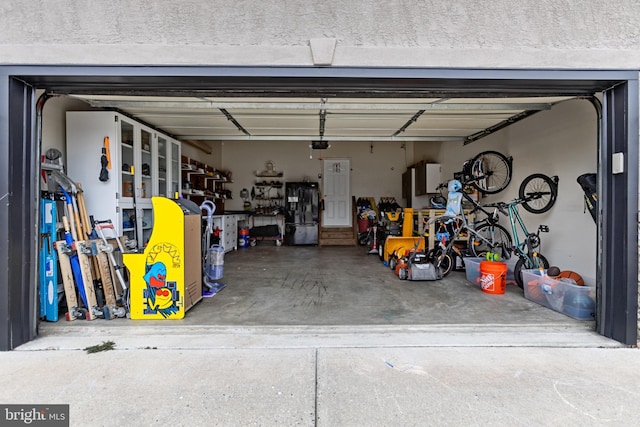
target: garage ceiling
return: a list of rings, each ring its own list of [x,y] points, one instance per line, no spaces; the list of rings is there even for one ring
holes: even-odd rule
[[[550,109],[556,104],[574,98],[570,96],[475,98],[422,98],[290,97],[216,97],[104,95],[70,94],[97,108],[115,109],[185,141],[238,140],[306,140],[381,141],[390,140],[425,141],[454,141],[471,142],[537,112]]]

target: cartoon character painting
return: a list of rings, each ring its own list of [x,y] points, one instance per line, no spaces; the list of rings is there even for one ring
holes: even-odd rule
[[[146,273],[143,277],[146,284],[144,291],[144,301],[146,306],[143,313],[147,315],[154,314],[159,314],[166,319],[178,312],[179,308],[177,304],[178,298],[178,294],[175,281],[168,281],[167,267],[163,261],[154,261],[160,253],[172,252],[172,260],[179,259],[172,245],[157,245],[157,250],[152,252],[147,259]]]

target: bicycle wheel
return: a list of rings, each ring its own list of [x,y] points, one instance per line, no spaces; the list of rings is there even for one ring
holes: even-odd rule
[[[447,252],[440,257],[439,262],[439,269],[440,267],[442,273],[442,277],[445,277],[452,271],[453,267],[453,259],[449,253]]]
[[[359,233],[358,236],[358,243],[360,246],[364,246],[368,244],[370,238],[370,234],[368,233]]]
[[[550,265],[547,259],[543,255],[538,253],[537,256],[530,260],[527,258],[520,257],[516,264],[514,268],[514,277],[517,284],[522,290],[524,286],[521,271],[524,269],[538,269],[541,267],[544,269],[548,269]]]
[[[509,185],[512,175],[512,163],[511,159],[496,151],[486,151],[478,154],[470,161],[471,185],[482,193],[489,194],[495,194],[503,190]]]
[[[503,247],[508,249],[512,247],[512,239],[506,228],[498,224],[484,224],[475,229],[476,234],[470,232],[469,245],[471,251],[475,257],[482,257],[488,252],[501,251]]]
[[[380,240],[378,244],[378,253],[380,261],[383,261],[384,263],[384,248],[385,240]]]
[[[519,198],[525,200],[522,204],[523,208],[531,213],[538,214],[546,212],[551,209],[556,200],[558,187],[556,180],[543,174],[537,173],[528,176],[524,179],[519,188]]]
[[[427,258],[432,262],[435,267],[440,269],[442,276],[443,277],[447,276],[452,270],[454,265],[453,258],[448,251],[445,251],[442,247],[438,246],[435,248],[430,250],[427,254]]]

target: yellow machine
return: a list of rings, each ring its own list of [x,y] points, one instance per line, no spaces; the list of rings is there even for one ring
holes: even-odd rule
[[[154,217],[154,228],[148,243],[143,253],[123,253],[123,260],[129,271],[130,283],[130,314],[132,319],[180,319],[184,317],[185,310],[202,298],[202,281],[200,237],[200,215],[185,215],[179,204],[170,199],[162,197],[152,197]]]
[[[411,208],[405,208],[403,212],[403,217],[402,236],[390,236],[386,238],[383,248],[384,249],[383,258],[385,262],[388,262],[391,254],[405,251],[410,249],[423,250],[425,249],[425,239],[421,236],[413,236],[413,218],[414,210]],[[396,215],[395,220],[399,219],[399,214]]]

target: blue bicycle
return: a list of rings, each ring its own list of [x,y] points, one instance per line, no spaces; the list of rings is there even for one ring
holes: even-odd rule
[[[521,271],[525,269],[547,269],[550,265],[546,257],[538,251],[541,244],[540,233],[545,233],[549,231],[549,227],[545,225],[540,225],[535,233],[529,232],[518,209],[519,204],[528,211],[534,213],[540,213],[547,212],[553,205],[557,197],[558,176],[551,177],[541,174],[533,174],[526,178],[521,185],[519,191],[519,197],[509,202],[501,202],[485,205],[485,207],[494,207],[501,213],[509,218],[513,243],[510,252],[519,258],[514,269],[514,274],[516,282],[520,288],[524,287]],[[477,231],[491,232],[492,225],[487,225],[484,231],[482,226]],[[472,234],[470,245],[474,249],[474,238]]]

